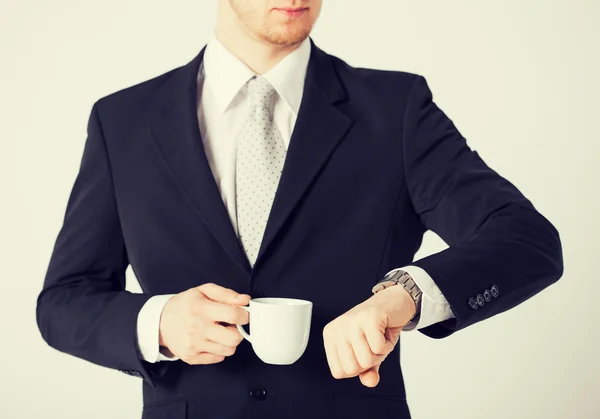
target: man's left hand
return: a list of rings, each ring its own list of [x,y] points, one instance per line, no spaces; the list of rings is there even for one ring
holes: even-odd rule
[[[337,379],[354,377],[358,375],[363,385],[374,388],[379,382],[379,366],[387,356],[394,348],[399,338],[400,332],[413,316],[416,309],[414,301],[408,292],[401,286],[397,285],[384,289],[327,324],[323,331],[324,345],[329,366],[333,377]]]

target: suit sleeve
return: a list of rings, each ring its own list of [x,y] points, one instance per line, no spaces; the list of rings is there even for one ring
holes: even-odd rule
[[[404,117],[402,146],[406,182],[413,205],[423,224],[442,238],[450,246],[445,250],[413,262],[431,276],[448,302],[455,318],[420,329],[423,334],[433,338],[444,338],[457,331],[510,309],[530,298],[559,279],[563,272],[562,249],[558,231],[513,184],[489,167],[476,151],[472,150],[453,123],[435,103],[425,78],[417,74],[411,87]]]
[[[138,313],[151,294],[137,294],[125,291],[125,272],[128,265],[128,260],[116,206],[111,173],[96,103],[92,108],[87,127],[87,137],[79,170],[67,204],[63,225],[56,240],[42,288],[36,303],[36,320],[43,339],[52,347],[60,351],[102,366],[119,370],[127,374],[141,377],[154,388],[154,378],[159,377],[164,373],[165,366],[155,366],[142,359],[136,341],[136,322]]]

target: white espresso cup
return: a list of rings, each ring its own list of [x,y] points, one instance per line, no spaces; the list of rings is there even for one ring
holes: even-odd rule
[[[255,353],[264,363],[279,365],[287,365],[292,364],[300,358],[306,349],[309,338],[312,313],[312,302],[305,300],[286,298],[258,298],[250,300],[249,306],[240,306],[249,312],[249,322],[250,334],[248,334],[240,324],[236,326],[244,338],[250,342]]]

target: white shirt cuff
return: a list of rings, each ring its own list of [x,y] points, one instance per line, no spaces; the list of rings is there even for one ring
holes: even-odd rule
[[[169,358],[159,352],[159,336],[160,320],[163,309],[167,302],[174,294],[167,294],[163,295],[157,295],[150,298],[146,302],[142,307],[137,318],[137,331],[138,345],[143,358],[148,362],[153,363],[166,360],[173,361],[178,360],[178,357]]]

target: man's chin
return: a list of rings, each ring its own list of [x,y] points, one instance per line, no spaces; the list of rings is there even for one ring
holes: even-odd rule
[[[271,33],[263,35],[263,39],[273,45],[283,47],[296,45],[300,43],[306,39],[309,35],[310,31],[302,30],[304,31],[289,32],[291,31],[283,31],[279,33]]]

